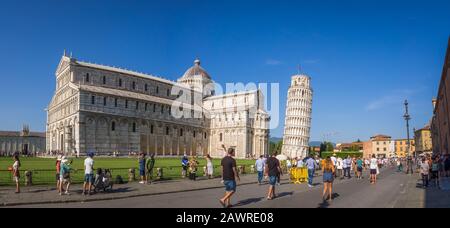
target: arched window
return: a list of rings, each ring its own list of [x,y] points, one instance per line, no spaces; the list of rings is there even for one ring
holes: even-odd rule
[[[183,129],[180,129],[180,137],[184,136],[183,135]]]
[[[132,132],[136,132],[136,123],[133,123],[132,128]]]
[[[144,88],[146,92],[147,90],[148,92],[148,84],[145,84]]]
[[[136,82],[133,81],[132,84],[132,89],[135,90],[136,88]]]
[[[153,134],[154,132],[154,126],[152,124],[150,127],[150,133]]]
[[[159,92],[159,88],[160,87],[156,86],[156,91],[157,95]]]
[[[111,124],[111,131],[115,131],[115,123],[114,120]]]
[[[119,78],[119,87],[122,87],[122,80],[123,79]]]
[[[85,79],[86,82],[89,82],[90,81],[90,77],[89,73],[87,73]]]
[[[224,141],[223,140],[223,134],[221,132],[219,136],[220,138],[220,142]]]
[[[91,104],[95,104],[95,96],[91,96]]]
[[[106,82],[106,76],[103,76],[103,83],[105,86]]]
[[[140,109],[139,108],[139,103],[140,102],[136,101],[136,110]]]
[[[125,108],[128,108],[128,100],[126,100],[125,103]]]
[[[166,135],[169,135],[169,127],[166,127]]]
[[[115,107],[119,106],[118,105],[118,100],[119,99],[115,98]]]
[[[170,89],[167,89],[167,96],[170,96]]]
[[[106,106],[107,104],[107,97],[104,97],[103,100],[103,105]]]

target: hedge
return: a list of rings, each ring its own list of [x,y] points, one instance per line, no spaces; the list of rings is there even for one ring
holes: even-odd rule
[[[354,157],[363,157],[363,152],[359,152],[353,151],[354,152],[348,151],[344,151],[346,152],[322,152],[321,155],[322,158],[325,158],[329,156],[331,157],[334,154],[336,154],[336,157],[347,158],[347,156]]]

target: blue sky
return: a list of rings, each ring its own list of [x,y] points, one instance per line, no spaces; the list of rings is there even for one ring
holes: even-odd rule
[[[380,132],[398,138],[406,137],[405,123],[402,118],[404,99],[410,99],[412,127],[419,128],[429,121],[432,113],[431,99],[436,93],[441,73],[450,30],[450,2],[445,0],[437,1],[341,1],[266,1],[225,0],[107,1],[36,1],[7,0],[1,2],[0,13],[0,125],[0,130],[18,130],[24,122],[30,124],[32,130],[45,131],[46,114],[44,110],[51,98],[55,85],[54,73],[64,48],[73,53],[74,57],[83,60],[126,68],[161,76],[174,80],[182,75],[196,57],[200,57],[203,66],[217,82],[280,82],[281,125],[272,131],[272,136],[281,136],[283,130],[285,99],[291,76],[297,72],[297,64],[301,64],[304,72],[311,76],[314,93],[311,140],[323,140],[324,136],[333,141],[367,140],[370,136]]]

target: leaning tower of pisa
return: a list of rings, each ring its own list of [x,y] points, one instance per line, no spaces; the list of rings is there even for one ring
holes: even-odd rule
[[[282,154],[292,158],[298,157],[303,158],[307,156],[308,152],[310,136],[311,117],[312,107],[312,96],[313,92],[310,86],[310,77],[306,75],[302,74],[292,76],[291,86],[288,91],[286,110],[285,125],[283,139]]]

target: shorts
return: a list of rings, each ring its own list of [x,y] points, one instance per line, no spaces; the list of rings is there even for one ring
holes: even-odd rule
[[[145,176],[145,169],[140,169],[140,176]]]
[[[56,181],[60,181],[60,174],[58,172],[56,175]]]
[[[19,183],[20,177],[16,176],[15,175],[14,180],[16,183]]]
[[[334,180],[333,173],[331,172],[324,172],[323,175],[323,182],[326,183],[332,183]]]
[[[94,175],[92,174],[85,174],[84,181],[85,183],[89,183],[93,184],[94,182]]]
[[[377,169],[370,169],[370,174],[372,175],[376,175],[377,173]]]
[[[277,176],[269,176],[269,185],[274,186],[276,185],[277,181]]]
[[[236,192],[236,181],[232,180],[225,180],[224,183],[225,187],[225,191],[228,192]]]
[[[357,171],[360,172],[362,172],[363,171],[363,167],[357,167]]]

